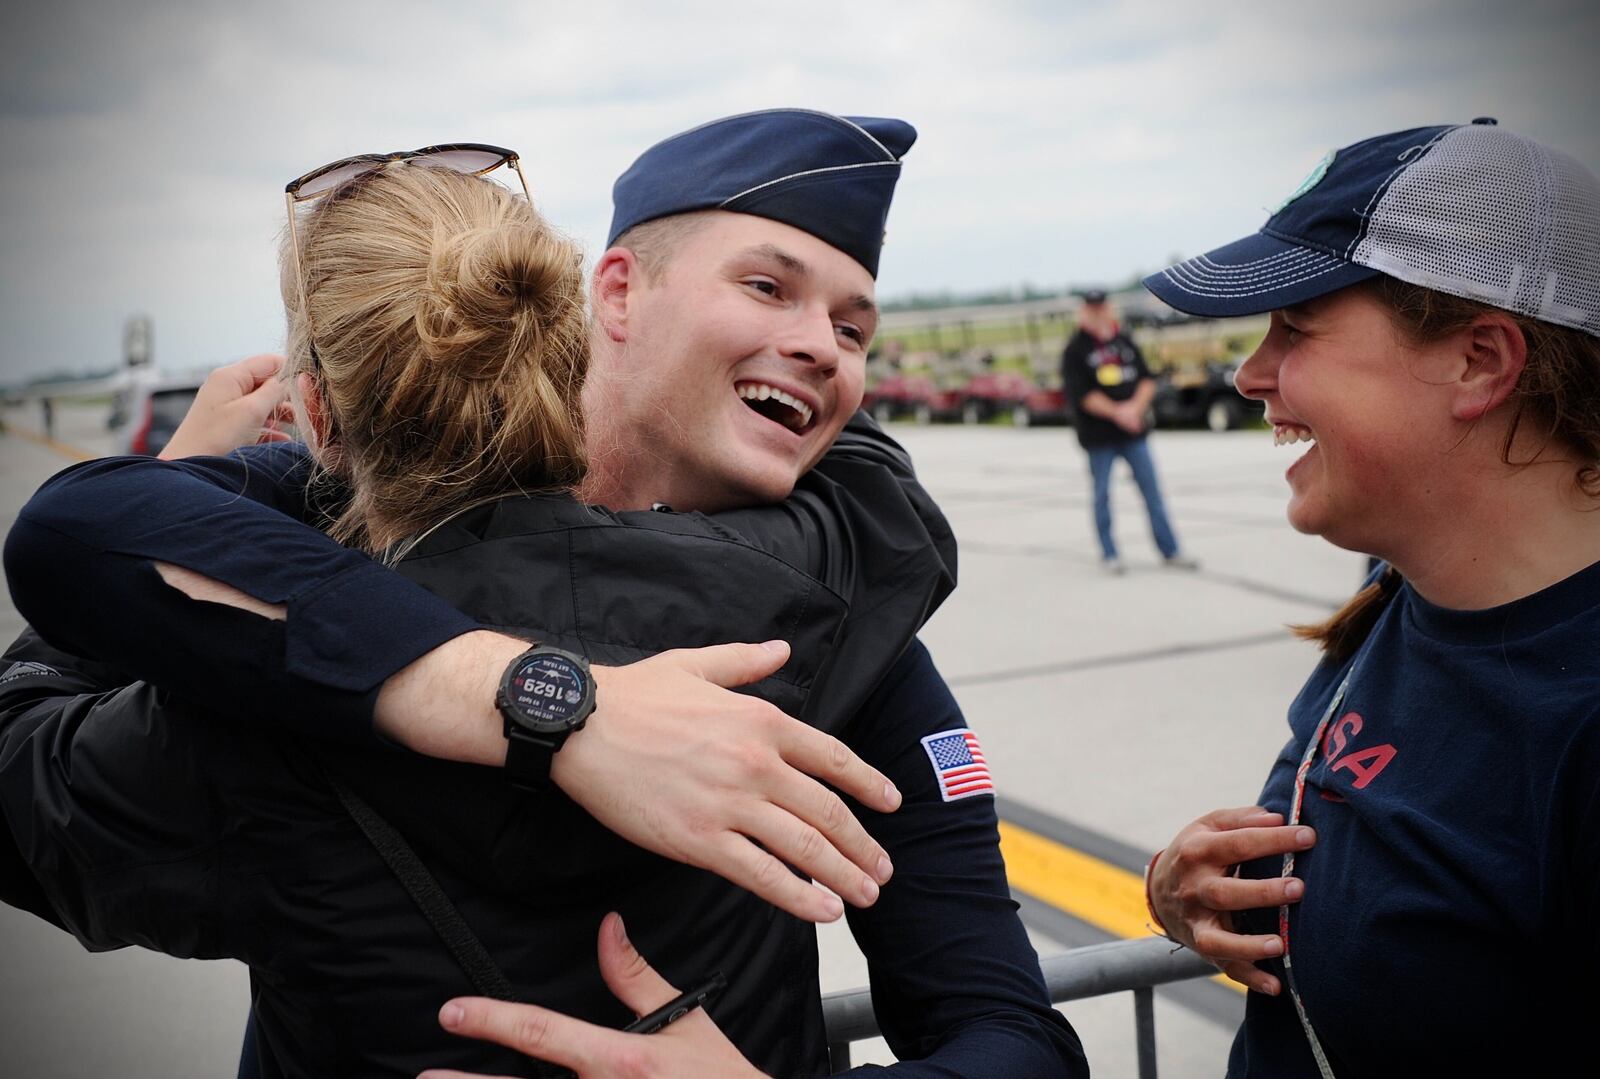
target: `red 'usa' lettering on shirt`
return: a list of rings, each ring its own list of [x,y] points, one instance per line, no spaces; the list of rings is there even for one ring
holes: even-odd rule
[[[1335,759],[1330,767],[1332,771],[1349,770],[1354,777],[1352,785],[1356,790],[1365,789],[1398,753],[1390,743],[1358,750],[1341,757],[1348,744],[1362,729],[1364,722],[1359,713],[1349,712],[1330,726],[1324,738],[1323,751],[1326,756]]]

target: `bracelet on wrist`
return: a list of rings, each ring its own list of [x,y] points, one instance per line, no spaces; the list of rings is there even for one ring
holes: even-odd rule
[[[1164,847],[1153,854],[1147,863],[1144,870],[1144,896],[1148,913],[1152,923],[1152,928],[1160,935],[1170,940],[1173,939],[1155,909],[1151,889],[1151,881],[1154,869],[1158,860],[1164,852]]]

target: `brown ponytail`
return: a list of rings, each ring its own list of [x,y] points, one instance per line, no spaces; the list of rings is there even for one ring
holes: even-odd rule
[[[1364,587],[1326,621],[1320,624],[1290,626],[1291,632],[1301,639],[1317,642],[1328,657],[1336,662],[1343,662],[1353,656],[1370,633],[1383,609],[1401,585],[1401,576],[1392,566],[1385,566],[1379,577]]]
[[[309,371],[318,379],[333,431],[324,465],[349,484],[353,499],[328,528],[335,538],[370,550],[427,528],[468,505],[517,490],[572,487],[585,473],[580,394],[588,363],[588,326],[584,311],[580,253],[523,199],[491,181],[443,169],[394,165],[350,182],[313,206],[299,229],[307,312],[301,317],[292,266],[283,268],[291,371]]]

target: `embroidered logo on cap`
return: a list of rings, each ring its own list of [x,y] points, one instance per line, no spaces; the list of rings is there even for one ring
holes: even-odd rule
[[[1334,161],[1338,151],[1330,150],[1320,160],[1295,190],[1270,211],[1270,215],[1276,215],[1289,205],[1309,192],[1323,179]]]
[[[993,795],[993,782],[977,737],[970,729],[958,728],[923,737],[921,742],[928,755],[944,801],[950,801],[977,795]]]

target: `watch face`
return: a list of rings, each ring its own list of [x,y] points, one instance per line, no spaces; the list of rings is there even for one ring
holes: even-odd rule
[[[505,691],[505,699],[522,725],[538,732],[555,732],[569,729],[584,716],[583,706],[589,695],[589,674],[577,662],[560,653],[544,652],[529,657],[511,673]]]

